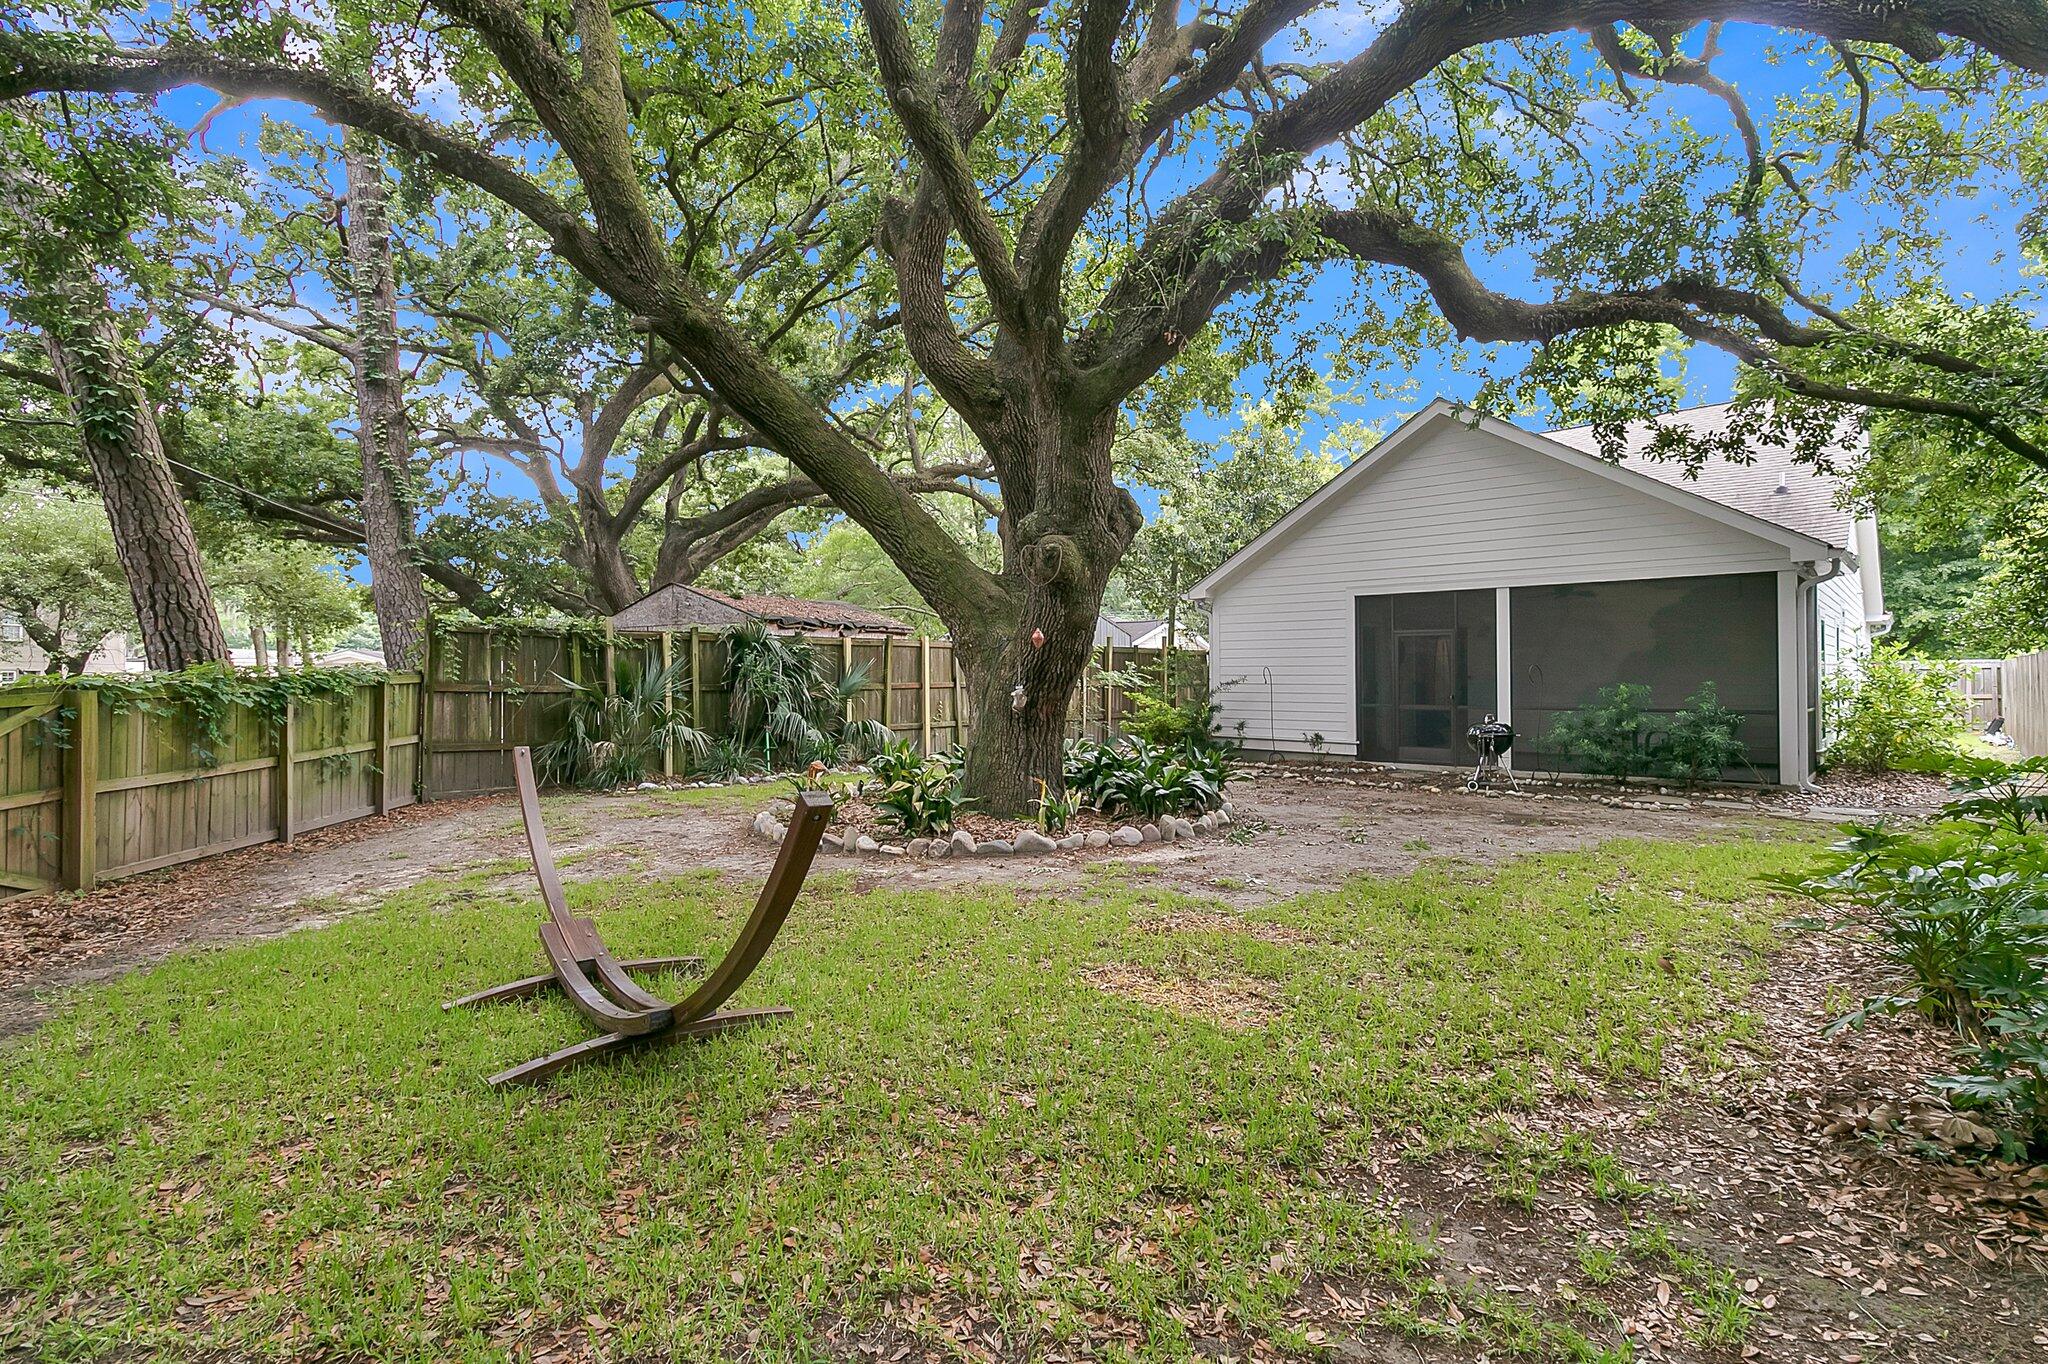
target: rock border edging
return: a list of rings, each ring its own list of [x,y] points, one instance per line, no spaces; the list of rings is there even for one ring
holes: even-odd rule
[[[1024,829],[1012,838],[979,840],[963,828],[943,837],[918,837],[899,844],[881,841],[870,833],[857,831],[851,843],[837,831],[824,834],[821,850],[856,856],[885,856],[930,858],[1031,855],[1177,842],[1219,834],[1234,824],[1234,804],[1226,798],[1219,808],[1192,820],[1170,815],[1157,821],[1070,833],[1056,839],[1036,829]],[[787,827],[772,808],[758,811],[750,824],[753,835],[779,845]]]

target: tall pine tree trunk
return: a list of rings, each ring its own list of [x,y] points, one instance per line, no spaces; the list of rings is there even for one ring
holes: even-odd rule
[[[345,137],[343,158],[347,185],[345,235],[354,293],[355,335],[353,366],[362,475],[361,509],[373,600],[387,666],[395,669],[420,666],[428,605],[422,576],[415,557],[413,516],[409,488],[412,452],[398,342],[396,290],[382,161],[373,139],[353,131]]]
[[[205,577],[199,547],[178,487],[166,460],[156,416],[129,363],[119,329],[97,289],[81,288],[70,291],[70,317],[43,335],[53,370],[79,421],[83,447],[111,525],[117,556],[128,583],[148,663],[153,670],[178,670],[204,662],[229,662],[229,648]]]

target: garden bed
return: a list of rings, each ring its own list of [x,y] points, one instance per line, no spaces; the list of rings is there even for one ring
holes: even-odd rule
[[[957,815],[948,829],[922,835],[907,835],[865,793],[839,791],[823,850],[853,855],[916,856],[1040,854],[1138,846],[1216,835],[1232,825],[1234,808],[1227,799],[1217,811],[1147,820],[1106,814],[1084,807],[1057,834],[1044,832],[1032,824],[969,811]],[[756,814],[750,826],[756,837],[779,843],[794,804],[780,798]]]

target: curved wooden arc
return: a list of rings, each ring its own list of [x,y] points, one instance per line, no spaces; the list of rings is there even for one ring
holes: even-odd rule
[[[525,834],[548,917],[538,931],[552,970],[461,997],[443,1009],[531,998],[558,988],[601,1034],[491,1076],[492,1087],[543,1080],[568,1067],[643,1043],[705,1036],[792,1014],[788,1008],[719,1009],[759,966],[792,908],[831,818],[834,802],[824,792],[802,792],[766,883],[736,941],[709,976],[685,1000],[673,1005],[639,986],[628,972],[702,965],[697,957],[656,957],[620,963],[603,943],[591,920],[570,915],[542,820],[530,749],[514,748],[514,768]]]

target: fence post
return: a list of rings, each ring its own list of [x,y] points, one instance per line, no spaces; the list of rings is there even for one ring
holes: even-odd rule
[[[99,736],[99,704],[96,690],[82,689],[73,691],[75,717],[69,749],[65,750],[62,779],[64,799],[61,871],[64,887],[75,890],[90,890],[97,885],[96,800]]]
[[[921,752],[928,757],[932,750],[932,692],[931,688],[929,636],[920,634],[919,639],[919,655]]]
[[[279,734],[278,767],[274,792],[279,842],[289,844],[295,840],[295,775],[294,752],[296,744],[297,707],[295,703],[287,701]]]
[[[1103,696],[1102,741],[1107,742],[1114,732],[1117,711],[1116,700],[1116,688],[1113,683],[1105,682]],[[1105,642],[1105,657],[1104,672],[1113,674],[1115,670],[1115,648],[1113,639]]]
[[[374,708],[375,737],[377,744],[375,755],[376,764],[374,809],[377,815],[387,814],[390,808],[390,790],[391,740],[390,723],[392,683],[388,675],[376,685]]]
[[[433,711],[433,686],[436,673],[435,648],[435,634],[430,621],[423,648],[419,694],[419,717],[416,784],[417,798],[421,804],[432,801],[431,777],[433,768],[432,721]]]
[[[970,717],[959,659],[959,646],[956,639],[949,653],[949,663],[953,689],[953,727],[954,741],[964,747],[968,741]]]
[[[672,680],[670,673],[672,665],[672,632],[665,630],[660,634],[660,663],[664,685],[664,709],[672,713],[674,702]],[[672,743],[665,742],[662,755],[663,778],[672,780],[675,775],[674,750]]]
[[[841,682],[851,675],[853,668],[853,640],[851,634],[842,632],[840,636],[841,654]],[[854,720],[855,706],[855,694],[848,691],[844,706],[844,721],[849,724]],[[886,700],[883,719],[886,723]]]
[[[690,630],[690,687],[691,725],[700,730],[706,729],[702,708],[701,627],[693,625]]]

